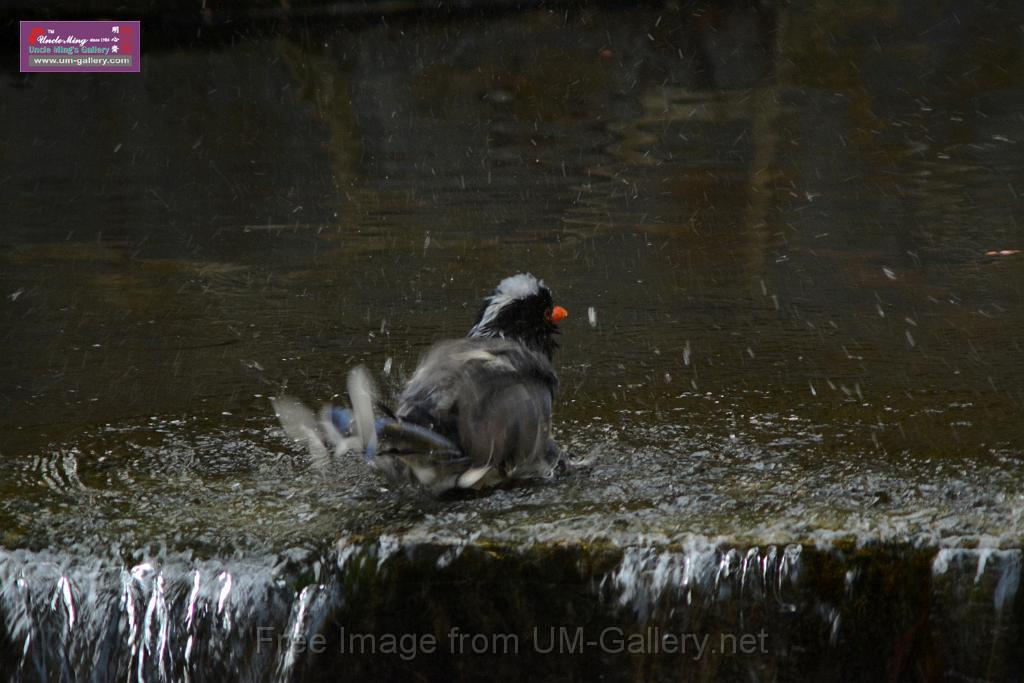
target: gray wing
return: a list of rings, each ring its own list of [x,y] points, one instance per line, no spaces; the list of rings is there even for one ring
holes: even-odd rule
[[[552,403],[557,390],[557,379],[547,358],[519,344],[498,339],[461,339],[439,343],[427,353],[400,397],[397,417],[434,430],[457,443],[476,468],[493,467],[502,476],[538,464],[545,464],[557,448],[549,439]]]

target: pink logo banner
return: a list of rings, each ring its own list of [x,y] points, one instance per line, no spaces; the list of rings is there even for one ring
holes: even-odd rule
[[[61,21],[32,20],[20,22],[20,71],[28,72],[141,72],[141,34],[139,21]]]

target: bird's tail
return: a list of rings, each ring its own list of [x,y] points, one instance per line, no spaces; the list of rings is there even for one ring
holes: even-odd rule
[[[458,446],[452,441],[430,429],[392,417],[374,417],[374,425],[378,441],[388,440],[404,444],[406,449],[455,454],[459,452]],[[336,430],[342,435],[356,432],[356,418],[353,410],[329,406],[328,418]]]
[[[429,463],[441,462],[445,464],[453,464],[463,458],[461,450],[454,442],[428,428],[402,420],[376,400],[377,393],[372,378],[362,365],[349,372],[347,384],[351,408],[341,408],[330,405],[324,405],[318,416],[296,399],[286,396],[272,399],[277,416],[287,435],[295,441],[306,445],[315,463],[321,466],[326,465],[332,452],[336,456],[352,450],[361,451],[367,460],[386,469],[388,463],[381,461],[395,458],[378,458],[382,440],[387,443],[387,455],[394,456],[417,472],[430,469],[425,465],[417,465],[413,462],[426,457]],[[375,416],[374,405],[385,415]]]
[[[330,407],[329,418],[332,424],[342,435],[350,434],[360,437],[366,457],[372,457],[376,454],[380,440],[387,440],[394,444],[401,444],[404,449],[427,452],[459,453],[459,447],[449,439],[425,427],[401,420],[388,408],[376,400],[376,391],[368,372],[362,365],[350,371],[348,382],[352,410]],[[386,415],[376,418],[373,408],[375,404]]]

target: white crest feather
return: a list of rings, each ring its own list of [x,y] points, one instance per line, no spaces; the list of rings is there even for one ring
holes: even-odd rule
[[[525,298],[529,296],[538,294],[544,285],[543,281],[538,279],[529,273],[521,273],[502,279],[494,293],[487,300],[487,305],[480,320],[470,331],[468,337],[486,337],[495,336],[490,326],[503,308],[513,301]]]

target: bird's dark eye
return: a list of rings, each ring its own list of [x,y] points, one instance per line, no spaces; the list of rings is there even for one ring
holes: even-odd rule
[[[550,322],[551,318],[553,310],[550,306],[545,310],[544,314],[544,318]]]

